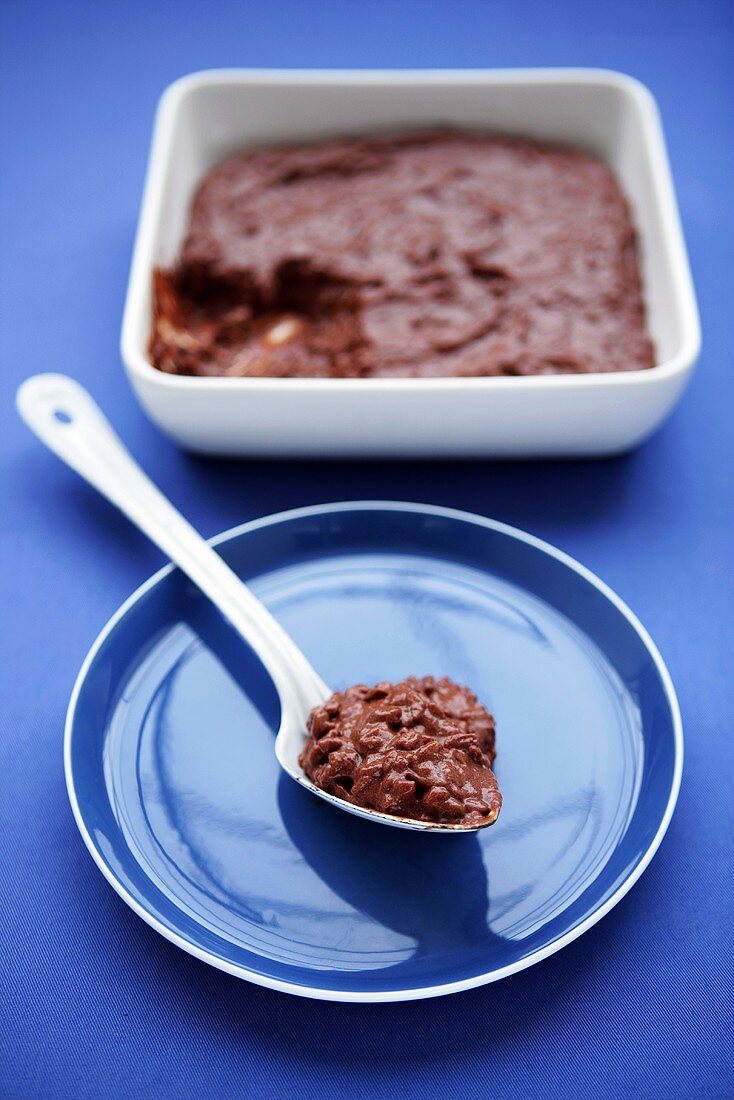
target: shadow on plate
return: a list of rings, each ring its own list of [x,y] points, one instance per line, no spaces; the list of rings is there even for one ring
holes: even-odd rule
[[[503,942],[488,929],[489,884],[477,836],[431,836],[374,824],[333,808],[282,775],[278,789],[278,802],[283,823],[291,842],[319,878],[352,908],[416,943],[412,958],[379,973],[399,987],[401,971],[415,973],[416,962],[425,961],[429,968],[432,957],[451,953],[452,961],[470,964],[472,957],[491,958],[493,944]]]

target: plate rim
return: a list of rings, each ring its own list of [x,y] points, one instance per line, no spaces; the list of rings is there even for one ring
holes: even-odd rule
[[[670,824],[680,790],[684,751],[681,713],[672,679],[655,643],[633,611],[604,581],[574,558],[549,543],[517,527],[466,510],[415,502],[365,500],[335,502],[289,509],[239,524],[207,540],[214,547],[247,533],[294,519],[345,510],[411,512],[467,522],[510,536],[551,556],[584,578],[620,611],[641,639],[658,671],[672,718],[674,749],[674,766],[667,803],[655,834],[638,862],[614,892],[580,924],[533,953],[506,966],[460,980],[415,988],[377,991],[341,990],[304,985],[265,975],[220,958],[193,943],[166,926],[136,900],[108,866],[88,830],[76,791],[71,755],[71,746],[79,697],[97,653],[130,609],[151,589],[177,568],[172,562],[164,565],[133,591],[106,622],[91,645],[76,676],[67,709],[64,730],[64,770],[67,793],[78,830],[98,869],[125,903],[148,925],[182,950],[217,969],[257,985],[311,999],[355,1003],[384,1003],[437,997],[487,985],[531,967],[563,949],[603,919],[635,885],[654,857]]]

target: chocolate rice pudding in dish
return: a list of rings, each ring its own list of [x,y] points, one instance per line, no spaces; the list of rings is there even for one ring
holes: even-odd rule
[[[642,370],[654,366],[654,349],[646,330],[636,233],[625,198],[612,171],[600,159],[578,149],[519,138],[443,129],[384,136],[245,150],[216,165],[199,184],[190,210],[187,233],[176,265],[154,271],[154,319],[149,351],[154,366],[171,374],[227,377],[350,378],[518,376]]]

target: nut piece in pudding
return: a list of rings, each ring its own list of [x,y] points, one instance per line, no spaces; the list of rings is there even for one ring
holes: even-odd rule
[[[307,743],[298,761],[316,786],[356,806],[415,820],[477,828],[492,824],[498,816],[502,800],[492,766],[495,756],[495,721],[469,689],[446,678],[429,677],[410,677],[394,684],[382,682],[373,687],[357,685],[335,693],[309,715]]]

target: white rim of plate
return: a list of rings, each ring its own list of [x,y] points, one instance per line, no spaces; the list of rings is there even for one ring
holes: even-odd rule
[[[105,624],[90,648],[77,675],[67,710],[64,737],[64,769],[68,795],[76,823],[86,846],[100,871],[117,893],[136,914],[165,938],[191,955],[220,970],[258,985],[311,999],[347,1002],[375,1003],[414,1000],[446,995],[492,983],[531,967],[559,951],[582,935],[609,913],[637,882],[657,851],[670,823],[680,789],[684,752],[682,723],[678,701],[669,672],[655,644],[643,625],[621,598],[592,572],[573,558],[550,544],[513,526],[463,510],[425,504],[380,500],[374,501],[344,501],[287,510],[235,526],[208,540],[213,547],[248,532],[304,516],[315,516],[340,510],[412,512],[459,520],[500,532],[536,548],[556,559],[584,578],[605,596],[626,618],[643,642],[659,673],[672,716],[675,754],[673,775],[668,800],[657,831],[637,864],[624,881],[605,902],[576,927],[544,947],[507,966],[461,980],[426,987],[371,992],[347,991],[301,985],[267,976],[229,962],[200,948],[170,929],[145,909],[127,890],[104,860],[88,830],[77,798],[71,760],[71,741],[79,697],[91,665],[107,638],[137,601],[175,568],[172,563],[162,567],[130,595]]]

